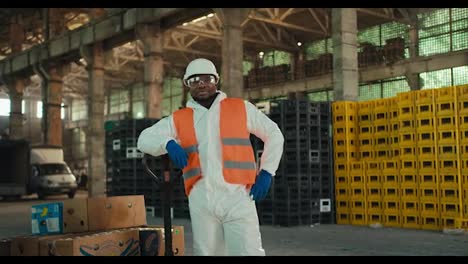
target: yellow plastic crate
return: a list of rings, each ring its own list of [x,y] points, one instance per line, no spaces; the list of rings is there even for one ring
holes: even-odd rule
[[[402,207],[402,215],[405,215],[410,214],[408,215],[415,214],[419,214],[419,202],[416,200],[403,200],[401,201]]]
[[[367,208],[368,212],[378,212],[382,213],[383,208],[383,204],[381,200],[377,198],[377,199],[372,198],[368,198],[366,202],[367,202]]]
[[[454,189],[459,187],[460,176],[456,173],[444,172],[440,172],[439,175],[439,185],[441,189]]]
[[[365,199],[365,195],[366,191],[365,191],[366,189],[364,184],[360,185],[351,185],[350,190],[350,195],[351,199]]]
[[[456,130],[456,117],[454,116],[441,116],[436,118],[437,122],[437,129],[438,131],[445,130]]]
[[[374,100],[374,113],[384,112],[388,112],[390,109],[391,104],[392,102],[390,98],[383,98],[385,99],[380,99]]]
[[[464,113],[460,113],[459,118],[459,129],[468,130],[468,114]]]
[[[418,116],[417,120],[416,118],[416,129],[418,132],[421,131],[435,131],[436,127],[435,126],[434,118],[431,116],[425,117],[421,117]]]
[[[441,229],[441,225],[440,218],[439,216],[428,215],[422,214],[421,217],[421,229],[426,230],[439,230]]]
[[[461,229],[468,230],[468,218],[457,218],[455,222],[455,226],[457,229]]]
[[[437,143],[440,144],[448,144],[455,145],[456,143],[456,136],[457,130],[440,130],[438,131],[437,132]]]
[[[438,190],[436,186],[420,186],[419,191],[419,195],[420,201],[437,202],[439,197],[438,194]]]
[[[463,143],[465,144],[460,144],[460,158],[463,160],[468,160],[468,144]],[[466,168],[467,167],[462,167],[462,168]],[[463,166],[463,164],[461,165]]]
[[[458,203],[441,203],[441,216],[444,217],[459,217],[461,212],[460,204]]]
[[[403,105],[398,107],[398,120],[413,120],[414,118],[415,110],[415,106],[413,105]]]
[[[451,217],[441,216],[441,227],[444,228],[455,229],[456,227],[456,219],[455,217]]]
[[[436,105],[436,115],[440,117],[441,116],[455,116],[456,110],[455,112],[455,107],[456,105],[454,101],[449,101],[451,102],[437,102]]]
[[[367,225],[367,217],[365,213],[366,212],[352,212],[351,215],[351,221],[350,221],[352,225]]]
[[[403,92],[397,93],[398,106],[407,105],[414,105],[416,96],[416,93],[412,91],[408,91],[410,92]]]
[[[434,102],[435,94],[434,89],[429,89],[425,90],[421,90],[415,91],[416,99],[415,97],[415,102],[417,105],[426,104],[430,104]]]
[[[426,215],[437,216],[440,214],[439,206],[438,202],[434,201],[421,201],[420,204],[420,209],[421,215],[424,214]]]
[[[432,188],[437,188],[437,176],[436,172],[427,172],[425,173],[421,172],[423,173],[418,173],[419,182],[419,186],[423,187]]]
[[[416,139],[416,133],[412,132],[403,132],[399,134],[399,146],[402,147],[407,146],[412,147],[416,147],[417,144]]]
[[[380,200],[382,197],[382,188],[379,186],[374,186],[370,185],[372,186],[367,186],[366,190],[367,194],[366,195],[366,199],[371,200]]]
[[[458,188],[441,188],[440,191],[440,202],[443,203],[458,203],[461,195]]]
[[[385,213],[384,211],[384,224],[382,224],[386,227],[402,227],[401,216],[399,213]]]
[[[408,187],[417,186],[418,184],[418,174],[412,173],[406,173],[404,172],[399,174],[401,187],[402,186],[406,186]]]
[[[433,117],[435,114],[434,109],[434,105],[431,103],[425,103],[427,104],[422,104],[416,105],[416,113],[415,118],[422,118]]]
[[[422,145],[429,146],[434,146],[436,141],[436,133],[434,132],[425,131],[423,132],[418,132],[416,133],[417,137],[417,145],[420,146],[424,146]]]
[[[351,199],[351,211],[354,212],[365,212],[366,208],[366,203],[365,199]]]
[[[337,200],[336,203],[336,210],[339,211],[348,210],[350,208],[349,201],[347,200]]]
[[[409,214],[403,214],[402,217],[402,227],[405,228],[416,229],[420,229],[421,227],[419,214],[413,213]]]
[[[433,146],[420,146],[416,149],[418,149],[417,154],[419,159],[435,159],[436,157],[436,148]]]
[[[399,132],[415,132],[416,129],[415,122],[413,119],[410,119],[406,120],[400,120],[399,123]]]
[[[461,144],[463,144],[468,145],[468,130],[461,129],[459,132],[460,145]]]
[[[353,101],[336,101],[332,103],[332,111],[333,115],[339,115],[345,113],[353,114],[357,114],[358,106],[357,108],[357,103]]]
[[[366,178],[366,182],[367,186],[381,186],[381,184],[383,181],[381,174],[377,171],[378,172],[365,172]]]
[[[439,171],[450,172],[454,172],[458,173],[458,169],[457,171],[458,165],[458,160],[452,159],[439,159]]]
[[[382,224],[384,220],[382,213],[377,211],[372,211],[367,213],[367,220],[368,224]]]
[[[386,161],[382,161],[381,164],[382,171],[385,172],[389,173],[398,172],[399,168],[399,163],[397,161],[387,160]]]
[[[433,159],[419,159],[418,162],[418,171],[419,173],[423,173],[428,172],[428,173],[436,171],[437,167],[437,161]]]
[[[458,85],[460,86],[456,86],[458,100],[467,99],[468,99],[468,85]]]
[[[449,87],[435,89],[436,93],[436,99],[438,102],[445,101],[454,101],[456,92],[455,87],[451,86]]]
[[[350,218],[350,213],[345,212],[341,212],[337,211],[336,216],[337,225],[338,224],[350,224],[351,216]]]

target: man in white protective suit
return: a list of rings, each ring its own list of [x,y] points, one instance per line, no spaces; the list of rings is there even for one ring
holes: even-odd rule
[[[263,200],[269,191],[272,179],[279,165],[283,150],[284,137],[276,124],[252,104],[240,98],[227,98],[226,94],[218,90],[219,76],[213,62],[199,57],[188,64],[183,80],[184,85],[188,87],[192,98],[188,102],[186,108],[178,110],[143,131],[138,138],[138,150],[153,156],[159,156],[167,153],[175,166],[183,170],[185,192],[188,197],[193,236],[193,245],[194,255],[264,256],[258,218],[255,201]],[[250,134],[254,134],[264,142],[264,146],[259,169],[257,166],[250,140]]]

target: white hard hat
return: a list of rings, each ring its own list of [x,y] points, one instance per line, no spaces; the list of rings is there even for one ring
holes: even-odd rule
[[[218,79],[219,81],[219,76],[216,69],[215,65],[209,60],[203,58],[199,58],[190,62],[187,67],[183,78],[184,84],[188,78],[194,75],[201,74],[210,74],[215,76],[217,81]]]

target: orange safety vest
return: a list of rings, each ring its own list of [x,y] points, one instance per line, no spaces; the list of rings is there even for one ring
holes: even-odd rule
[[[248,189],[255,182],[256,174],[256,165],[253,151],[250,140],[250,134],[247,129],[247,115],[244,100],[236,98],[227,98],[220,102],[220,134],[222,147],[223,169],[224,178],[226,182],[236,184],[246,184]],[[194,124],[193,112],[193,108],[184,108],[173,113],[174,124],[183,149],[188,153],[188,165],[183,170],[183,175],[186,195],[188,196],[195,183],[202,177],[198,148]]]

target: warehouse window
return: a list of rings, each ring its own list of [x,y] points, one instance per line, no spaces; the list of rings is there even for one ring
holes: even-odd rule
[[[247,76],[249,72],[254,66],[254,64],[252,62],[248,61],[243,61],[243,76]]]
[[[113,90],[112,92],[111,90],[110,101],[110,114],[121,113],[129,112],[129,91],[127,90]]]
[[[376,99],[387,98],[396,96],[398,93],[410,91],[410,88],[408,84],[405,76],[397,76],[399,77],[390,78],[372,82],[373,83],[366,83],[359,85],[359,101],[373,100]]]
[[[42,118],[43,116],[43,105],[42,101],[37,101],[36,108],[36,117],[38,118]],[[61,106],[61,119],[64,119],[65,115],[64,103],[62,103]]]
[[[271,66],[275,66],[283,64],[287,64],[290,65],[291,63],[291,54],[287,52],[281,51],[271,51],[264,54],[262,64],[263,67]]]
[[[444,87],[468,84],[468,66],[462,66],[458,67],[440,70],[428,72],[420,73],[420,81],[421,89],[431,89],[440,88]]]
[[[72,131],[72,146],[71,144],[72,152],[72,156],[77,159],[85,158],[87,157],[86,146],[86,134],[84,129],[82,128],[74,128]]]
[[[382,80],[382,98],[386,98],[395,97],[398,93],[403,92],[407,92],[411,90],[409,85],[406,79],[406,77],[402,76],[399,77],[386,79],[387,80]]]
[[[146,115],[145,102],[144,90],[143,83],[138,83],[133,85],[132,90],[132,114],[133,118],[137,119],[144,118]]]
[[[329,90],[324,90],[326,91],[313,92],[309,92],[307,95],[309,101],[314,102],[319,102],[332,101],[333,99],[333,91]]]
[[[162,107],[163,107],[162,114],[163,116],[167,116],[171,114],[175,111],[182,107],[183,91],[183,87],[182,80],[177,77],[169,77],[164,80],[163,94],[163,98]]]
[[[427,13],[419,14],[418,17],[420,27],[419,30],[419,53],[421,56],[425,56],[461,50],[468,48],[468,8],[447,8],[445,9],[440,9]]]
[[[71,117],[72,121],[83,120],[87,119],[88,117],[88,106],[86,100],[82,99],[74,99],[72,102],[72,110]]]
[[[367,84],[359,85],[359,101],[365,101],[370,100],[379,99],[383,96],[382,95],[381,83],[375,83],[371,84]]]
[[[11,103],[10,99],[6,98],[0,98],[0,116],[8,116],[10,115],[11,107]],[[22,114],[26,113],[25,112],[25,102],[26,101],[22,100]]]

